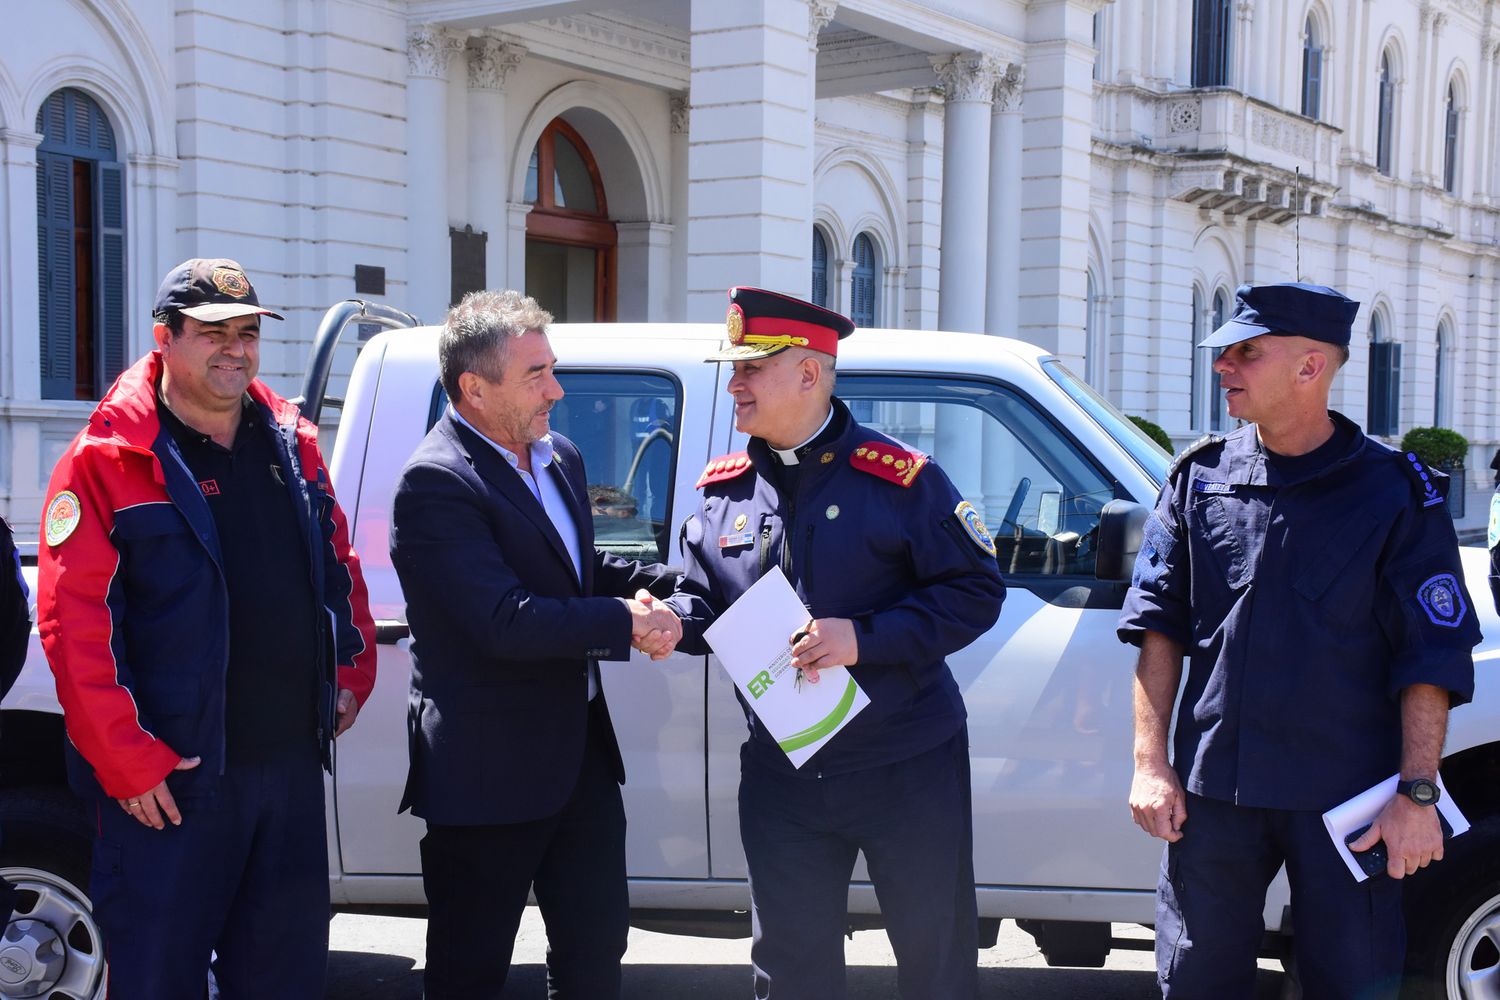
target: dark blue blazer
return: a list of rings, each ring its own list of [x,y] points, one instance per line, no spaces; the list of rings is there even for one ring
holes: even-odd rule
[[[666,567],[629,562],[596,549],[582,459],[574,444],[554,432],[555,460],[541,474],[556,477],[576,525],[583,569],[580,582],[561,538],[532,490],[490,443],[446,414],[437,422],[404,468],[394,497],[390,538],[392,559],[405,595],[412,636],[412,671],[409,716],[410,770],[401,806],[434,823],[449,825],[514,824],[553,815],[566,803],[581,769],[588,725],[587,668],[589,660],[626,660],[630,654],[631,619],[622,600],[643,588],[663,596],[670,594],[677,574]],[[604,722],[617,780],[625,779],[602,691],[594,705]]]

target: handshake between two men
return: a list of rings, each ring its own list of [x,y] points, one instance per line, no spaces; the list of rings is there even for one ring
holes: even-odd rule
[[[632,647],[651,657],[652,661],[664,659],[672,654],[682,637],[682,622],[669,606],[657,600],[648,590],[640,589],[634,599],[625,599],[632,616]]]

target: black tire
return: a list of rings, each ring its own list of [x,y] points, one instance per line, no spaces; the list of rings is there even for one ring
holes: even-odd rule
[[[65,788],[19,788],[0,792],[0,837],[0,875],[17,886],[17,906],[6,934],[0,937],[0,948],[10,960],[0,973],[28,977],[27,996],[36,986],[37,977],[60,976],[40,995],[71,1000],[103,1000],[106,978],[102,938],[92,916],[88,890],[92,839],[91,828],[84,805]],[[56,972],[47,972],[38,957],[51,955]],[[61,950],[62,961],[56,962],[56,950]]]
[[[1470,981],[1475,974],[1490,970],[1490,976],[1500,976],[1500,954],[1491,935],[1500,931],[1500,816],[1475,823],[1469,832],[1449,842],[1444,859],[1413,877],[1407,886],[1405,904],[1408,937],[1407,978],[1402,1000],[1469,1000],[1494,994],[1480,991]],[[1493,980],[1486,988],[1494,990]]]

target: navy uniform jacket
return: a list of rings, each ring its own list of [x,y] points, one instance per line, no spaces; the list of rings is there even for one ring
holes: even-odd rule
[[[1323,811],[1396,772],[1402,744],[1400,691],[1423,682],[1447,689],[1454,705],[1469,701],[1473,690],[1472,647],[1481,639],[1471,597],[1465,589],[1453,525],[1444,500],[1444,478],[1365,435],[1336,412],[1332,419],[1353,433],[1345,454],[1302,480],[1284,482],[1269,465],[1252,424],[1188,450],[1174,466],[1150,516],[1119,626],[1121,640],[1138,644],[1148,630],[1182,643],[1189,657],[1188,677],[1178,712],[1174,748],[1175,766],[1189,792],[1250,806]]]
[[[730,456],[727,470],[705,474],[700,508],[681,529],[684,576],[671,602],[685,624],[682,651],[708,653],[702,631],[770,568],[779,563],[813,618],[841,617],[855,620],[859,655],[851,672],[872,703],[804,765],[800,774],[843,773],[907,759],[952,738],[967,718],[961,694],[944,658],[983,635],[997,620],[1005,591],[995,558],[964,530],[956,509],[963,500],[939,468],[890,439],[855,423],[843,403],[834,399],[833,440],[799,455],[794,490],[784,496],[776,489],[780,463],[762,439],[751,439],[746,456]],[[793,766],[741,697],[751,729],[750,754],[770,767],[791,772]],[[897,477],[896,461],[909,463]]]

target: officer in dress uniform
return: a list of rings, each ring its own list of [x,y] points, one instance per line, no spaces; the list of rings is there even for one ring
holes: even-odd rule
[[[843,951],[848,885],[858,851],[864,852],[898,963],[902,997],[973,999],[977,990],[977,929],[966,711],[945,658],[986,632],[996,620],[1005,594],[991,540],[979,516],[928,457],[857,423],[833,393],[835,355],[854,325],[841,315],[776,293],[735,287],[727,319],[731,346],[709,360],[732,361],[736,427],[751,436],[747,451],[712,460],[698,482],[702,505],[681,530],[685,575],[670,602],[683,621],[683,650],[707,653],[702,631],[768,570],[779,565],[810,612],[808,628],[789,638],[795,666],[812,682],[820,668],[845,664],[872,703],[798,770],[743,701],[750,737],[742,747],[739,816],[752,893],[754,996],[790,1000],[835,1000],[845,995]]]
[[[1118,630],[1122,640],[1141,646],[1135,686],[1136,770],[1129,801],[1138,826],[1167,841],[1157,898],[1156,949],[1159,981],[1167,997],[1247,997],[1252,995],[1266,887],[1284,862],[1288,870],[1297,965],[1304,995],[1318,999],[1393,995],[1403,966],[1404,938],[1399,879],[1443,856],[1435,780],[1450,707],[1469,701],[1473,688],[1471,649],[1480,637],[1446,504],[1446,476],[1365,436],[1353,422],[1327,408],[1330,386],[1347,353],[1357,303],[1324,286],[1283,284],[1240,288],[1233,318],[1199,345],[1223,349],[1215,363],[1231,415],[1248,423],[1227,436],[1207,435],[1177,457],[1149,520]],[[1355,851],[1386,843],[1389,874],[1357,883],[1333,846],[1320,814],[1399,771],[1401,783]],[[1167,738],[1184,655],[1190,660],[1169,765]]]

